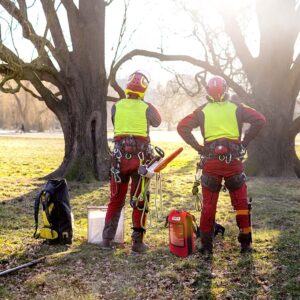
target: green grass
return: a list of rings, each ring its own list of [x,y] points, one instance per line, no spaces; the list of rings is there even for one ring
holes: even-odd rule
[[[87,244],[87,205],[106,205],[109,195],[109,185],[97,183],[69,183],[73,211],[75,218],[75,237],[72,246],[48,246],[32,238],[34,222],[33,217],[33,201],[36,194],[45,182],[39,178],[54,170],[60,164],[63,154],[63,139],[24,138],[0,137],[0,271],[48,254],[46,261],[32,268],[28,268],[0,278],[0,299],[104,299],[300,299],[300,252],[299,248],[300,234],[299,228],[300,198],[299,180],[249,178],[249,193],[253,198],[253,219],[255,252],[251,255],[241,256],[236,238],[237,232],[234,213],[231,207],[228,193],[220,193],[217,220],[227,228],[224,239],[216,237],[214,255],[211,260],[206,260],[197,253],[187,258],[177,258],[168,252],[168,231],[164,227],[164,218],[172,208],[188,209],[199,218],[199,213],[195,211],[191,193],[197,156],[189,147],[163,172],[163,212],[159,211],[158,220],[155,213],[154,200],[151,201],[152,210],[146,238],[151,249],[146,255],[133,255],[130,250],[131,207],[126,206],[126,226],[125,247],[112,252],[103,252],[95,245]],[[169,153],[181,144],[176,143],[162,143],[158,144]]]

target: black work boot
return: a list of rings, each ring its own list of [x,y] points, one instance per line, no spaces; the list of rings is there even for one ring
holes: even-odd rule
[[[209,255],[213,254],[213,237],[211,233],[201,232],[200,233],[200,243],[201,241],[199,252],[204,255]]]
[[[99,245],[101,249],[106,250],[111,250],[113,248],[113,244],[111,239],[103,239],[100,243]]]
[[[252,251],[252,237],[251,233],[243,234],[245,233],[239,233],[238,238],[239,243],[240,241],[241,247],[241,253],[251,253]]]
[[[134,230],[132,234],[132,251],[138,253],[145,253],[149,248],[144,242],[143,244],[143,240],[144,234],[146,232],[140,231],[138,231]]]
[[[116,213],[112,218],[112,219],[105,223],[102,236],[103,238],[102,242],[100,242],[100,248],[104,250],[109,250],[113,248],[113,240],[115,236],[118,225],[119,220],[120,216],[120,213]]]

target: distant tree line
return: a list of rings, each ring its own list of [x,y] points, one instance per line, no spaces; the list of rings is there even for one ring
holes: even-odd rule
[[[10,130],[34,131],[59,130],[61,129],[59,122],[57,118],[47,107],[44,102],[34,100],[32,96],[23,90],[16,94],[12,94],[0,93],[0,128]]]

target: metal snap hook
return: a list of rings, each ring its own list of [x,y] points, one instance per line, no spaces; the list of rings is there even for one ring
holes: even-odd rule
[[[139,152],[138,155],[138,157],[140,161],[144,161],[145,157],[144,156],[144,152]]]
[[[122,153],[121,153],[120,149],[115,148],[113,152],[113,156],[114,156],[118,159],[120,159],[122,157]]]
[[[220,161],[224,161],[226,158],[226,156],[224,155],[219,155],[218,157]]]
[[[125,156],[126,159],[129,160],[133,157],[132,156],[130,153],[126,153]]]
[[[232,154],[231,153],[229,154],[225,157],[225,161],[228,165],[232,160]]]

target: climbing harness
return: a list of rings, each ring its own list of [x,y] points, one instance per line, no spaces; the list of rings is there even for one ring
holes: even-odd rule
[[[112,161],[111,174],[117,184],[116,187],[118,193],[118,184],[122,181],[120,169],[122,157],[129,160],[136,156],[139,160],[139,167],[138,169],[139,179],[132,197],[131,196],[130,203],[131,207],[142,211],[140,223],[141,228],[145,231],[144,218],[149,211],[150,191],[149,191],[151,180],[155,175],[155,206],[156,216],[158,220],[158,209],[157,200],[159,195],[161,212],[163,212],[162,183],[162,177],[160,171],[164,169],[183,149],[182,147],[173,152],[168,157],[164,158],[165,154],[163,150],[156,146],[154,148],[149,144],[138,142],[132,135],[115,142],[115,147],[112,156]],[[154,155],[154,149],[157,155]],[[150,216],[150,225],[151,223],[151,214]]]
[[[205,147],[203,158],[206,160],[215,159],[219,159],[217,160],[223,161],[228,164],[230,164],[233,160],[237,159],[238,160],[243,161],[247,152],[245,148],[240,144],[236,144],[236,143],[225,140],[220,140],[222,141],[216,141],[211,143],[206,146]]]

